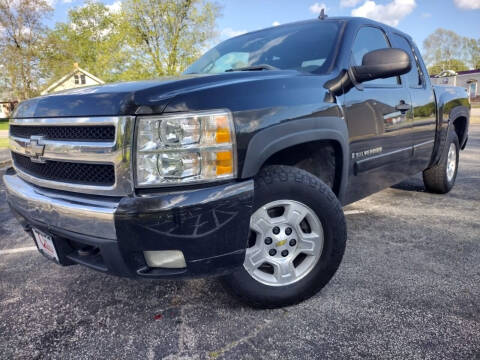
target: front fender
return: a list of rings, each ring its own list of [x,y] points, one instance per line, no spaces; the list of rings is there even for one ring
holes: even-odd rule
[[[315,141],[327,140],[336,142],[340,147],[342,152],[341,177],[340,181],[339,198],[342,202],[346,190],[348,177],[349,151],[348,131],[346,123],[343,118],[335,117],[316,117],[312,118],[298,119],[290,122],[276,125],[262,130],[255,134],[249,142],[241,175],[242,178],[250,178],[254,176],[259,172],[263,165],[271,156],[280,151],[291,147],[297,145]]]

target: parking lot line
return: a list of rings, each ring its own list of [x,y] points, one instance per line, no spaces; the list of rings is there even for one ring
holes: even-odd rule
[[[0,250],[0,255],[2,255],[18,253],[30,251],[36,251],[37,249],[37,247],[33,246],[31,247],[25,247],[10,249]]]
[[[365,211],[359,210],[348,210],[343,212],[345,213],[343,214],[348,215],[361,214],[365,213]]]

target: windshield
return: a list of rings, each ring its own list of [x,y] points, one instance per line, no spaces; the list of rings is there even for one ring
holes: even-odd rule
[[[332,60],[332,55],[338,36],[340,24],[336,21],[317,21],[306,23],[276,27],[247,34],[224,41],[209,51],[187,69],[184,73],[189,74],[195,73],[212,74],[238,70],[245,70],[253,66],[261,66],[266,69],[270,67],[293,70],[309,73],[323,73],[327,71]]]

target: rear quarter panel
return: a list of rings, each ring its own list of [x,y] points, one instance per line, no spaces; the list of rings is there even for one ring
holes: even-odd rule
[[[459,139],[460,147],[463,147],[468,137],[468,130],[470,115],[470,111],[471,107],[466,89],[461,87],[443,86],[437,85],[433,87],[437,103],[438,126],[435,144],[432,159],[431,166],[436,165],[440,159],[447,137],[448,131],[452,131],[453,127],[453,122],[460,117],[466,118],[466,130],[462,139]]]

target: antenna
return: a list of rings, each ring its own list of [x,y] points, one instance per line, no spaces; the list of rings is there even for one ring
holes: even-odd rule
[[[322,8],[319,16],[318,19],[323,20],[328,17],[325,13],[325,9],[323,8]]]

